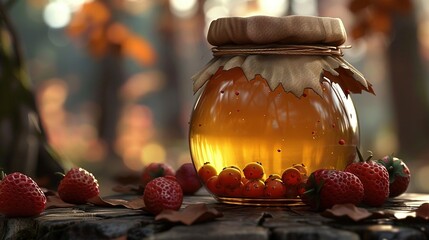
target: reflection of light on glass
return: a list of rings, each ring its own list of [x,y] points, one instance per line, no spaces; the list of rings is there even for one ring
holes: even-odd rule
[[[285,14],[287,10],[288,6],[288,0],[260,0],[259,3],[261,14],[272,16],[281,16]]]
[[[144,166],[152,162],[165,162],[166,158],[166,152],[165,148],[158,143],[153,142],[155,143],[150,143],[144,146],[141,150],[141,160]]]
[[[291,3],[291,5],[292,13],[298,15],[317,15],[317,4],[315,0],[293,0]]]
[[[49,27],[54,28],[60,28],[64,27],[70,22],[71,18],[71,11],[68,5],[65,3],[61,1],[55,1],[48,3],[48,4],[44,10],[43,16],[46,23]]]
[[[170,9],[172,13],[178,17],[180,17],[184,18],[193,16],[197,11],[197,1],[195,0],[170,0]]]

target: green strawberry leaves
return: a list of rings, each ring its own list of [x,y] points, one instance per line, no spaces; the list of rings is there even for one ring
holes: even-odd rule
[[[321,189],[322,189],[325,182],[326,181],[322,180],[318,184],[316,180],[314,174],[311,174],[308,179],[309,184],[306,185],[312,187],[305,190],[304,195],[309,200],[316,203],[315,208],[318,209],[320,208],[320,195]]]
[[[360,162],[366,162],[370,161],[373,156],[373,155],[372,151],[368,151],[369,155],[370,154],[365,161],[358,147],[356,145],[356,150],[358,155],[359,161]]]
[[[150,172],[149,174],[153,179],[156,178],[164,176],[165,170],[161,165],[159,165],[157,170]]]

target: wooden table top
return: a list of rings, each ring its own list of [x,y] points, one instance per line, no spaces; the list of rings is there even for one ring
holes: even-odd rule
[[[155,221],[153,216],[140,210],[133,210],[125,208],[114,208],[98,207],[90,205],[81,205],[70,208],[56,208],[48,209],[39,216],[32,218],[6,218],[0,215],[0,239],[7,239],[167,239],[203,239],[207,240],[216,239],[270,240],[275,239],[345,239],[349,240],[362,239],[429,239],[429,220],[425,220],[413,218],[400,219],[412,212],[423,203],[429,202],[429,194],[421,194],[407,193],[398,198],[389,201],[380,209],[373,208],[368,210],[373,211],[380,210],[393,212],[399,219],[389,217],[378,219],[370,219],[358,222],[323,217],[320,213],[311,211],[305,206],[281,207],[262,207],[231,205],[218,203],[210,196],[204,193],[196,196],[186,196],[183,203],[183,207],[198,203],[205,203],[208,207],[212,207],[223,213],[223,217],[210,221],[187,226],[182,224],[159,221]]]

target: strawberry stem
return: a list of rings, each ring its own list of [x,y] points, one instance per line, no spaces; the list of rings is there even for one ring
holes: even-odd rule
[[[55,172],[55,174],[60,176],[65,177],[65,174],[61,172]]]
[[[358,147],[356,147],[357,152],[359,160],[359,162],[364,162],[363,157]]]
[[[372,151],[368,151],[369,155],[370,154],[366,160],[367,163],[373,156],[373,152]]]
[[[312,194],[312,193],[316,191],[315,188],[312,188],[307,190],[303,193],[306,195]]]
[[[366,162],[370,161],[370,160],[373,156],[373,155],[372,151],[368,151],[369,155],[370,154],[367,158],[368,159],[364,160],[362,155],[358,147],[356,147],[357,152],[359,160],[359,162]]]

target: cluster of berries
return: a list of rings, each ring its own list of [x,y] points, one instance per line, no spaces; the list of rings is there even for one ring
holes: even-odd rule
[[[201,183],[198,177],[195,169],[192,163],[184,163],[176,171],[169,165],[165,163],[151,163],[143,169],[141,177],[141,185],[144,189],[143,198],[146,208],[146,210],[155,215],[159,214],[162,210],[166,209],[177,210],[181,207],[183,199],[183,195],[192,195],[201,188]]]
[[[168,165],[164,163],[151,163],[143,170],[142,177],[142,184],[144,184],[145,191],[142,197],[146,205],[146,209],[153,214],[157,214],[164,209],[172,209],[176,210],[180,208],[183,200],[183,194],[193,194],[202,186],[192,163],[184,163],[176,172]],[[24,217],[35,216],[43,212],[46,206],[47,199],[41,188],[29,177],[21,173],[16,172],[2,177],[0,184],[0,213],[10,217]],[[57,191],[60,198],[65,202],[73,204],[82,204],[87,203],[89,199],[96,197],[100,194],[98,181],[93,174],[82,168],[72,168],[65,174],[58,187]]]
[[[265,173],[262,164],[257,162],[252,162],[246,165],[242,170],[233,166],[224,168],[218,175],[214,166],[209,163],[204,164],[197,173],[192,163],[185,163],[175,172],[169,165],[156,163],[151,164],[143,170],[141,183],[144,188],[143,198],[147,210],[155,215],[166,209],[178,210],[181,206],[183,199],[183,194],[194,194],[201,186],[199,179],[203,181],[208,190],[218,196],[260,198],[292,198],[301,197],[303,202],[319,210],[329,208],[336,204],[351,203],[357,205],[361,203],[374,207],[383,205],[387,198],[397,196],[405,192],[410,181],[410,171],[402,160],[392,156],[386,156],[376,161],[369,160],[372,156],[364,160],[358,150],[360,162],[351,163],[344,171],[328,169],[318,169],[307,178],[307,168],[302,164],[296,164],[284,170],[281,175],[273,174],[264,180]],[[46,197],[38,185],[29,177],[21,173],[16,172],[2,177],[0,184],[0,213],[10,217],[23,217],[39,215],[46,207]],[[58,195],[65,202],[76,204],[86,203],[89,199],[99,195],[99,185],[93,174],[81,168],[72,168],[62,179],[58,188]]]
[[[410,172],[408,168],[401,159],[391,156],[386,156],[381,159],[373,162],[370,155],[365,161],[358,150],[359,161],[349,164],[344,171],[328,169],[321,169],[317,170],[310,175],[306,184],[304,194],[301,195],[302,201],[317,210],[329,209],[336,204],[340,204],[351,203],[357,205],[362,203],[371,207],[379,207],[383,205],[388,198],[392,198],[398,196],[406,191],[410,181]]]
[[[307,180],[307,168],[302,164],[296,164],[284,170],[281,175],[277,174],[272,174],[264,180],[265,172],[261,163],[257,162],[248,163],[242,170],[235,166],[225,167],[218,175],[216,168],[211,164],[207,162],[197,171],[200,178],[204,183],[207,189],[213,194],[217,196],[230,197],[263,198],[296,198],[304,191],[305,183]]]
[[[24,174],[17,172],[16,172],[3,176],[0,185],[0,213],[10,217],[26,217],[38,215],[45,209],[46,205],[47,199],[44,193],[34,180]],[[58,190],[59,197],[65,202],[76,204],[86,203],[88,199],[99,195],[99,186],[97,181],[91,173],[81,168],[71,168],[61,181]]]

